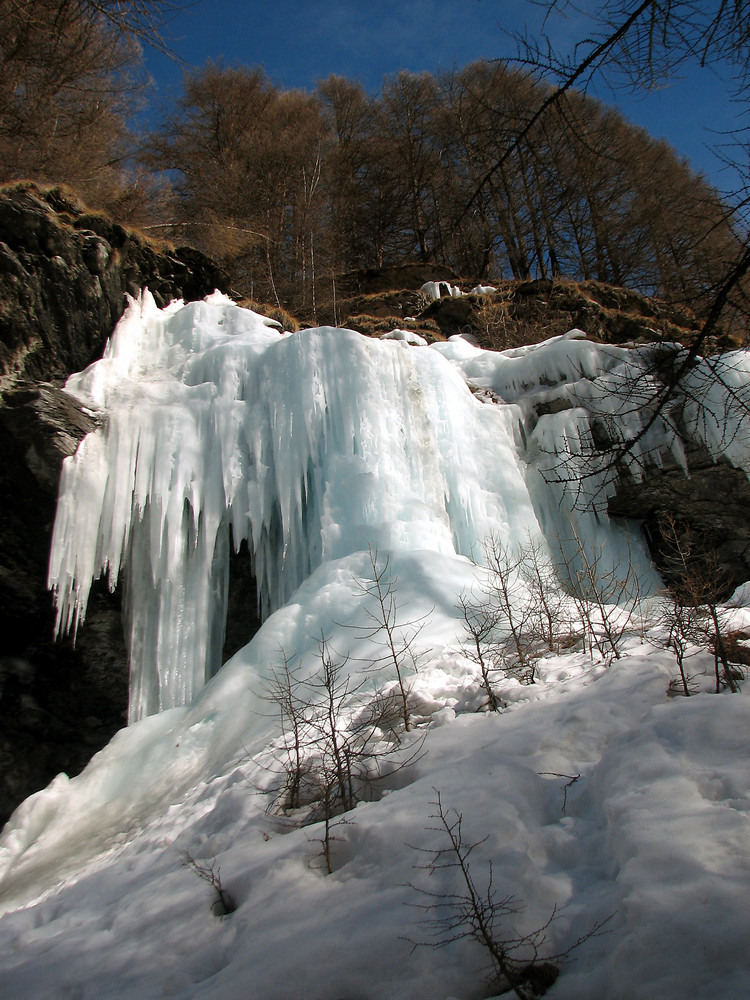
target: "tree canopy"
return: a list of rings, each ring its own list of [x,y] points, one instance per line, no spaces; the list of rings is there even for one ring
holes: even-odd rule
[[[642,80],[687,58],[730,59],[739,90],[746,90],[748,15],[739,0],[696,5],[686,0],[605,0],[597,33],[579,49],[580,63],[557,61],[529,42],[521,57],[531,68],[483,61],[440,75],[402,72],[385,80],[379,94],[369,94],[359,83],[333,75],[311,92],[279,89],[259,69],[210,63],[185,75],[183,91],[140,147],[127,127],[144,85],[139,43],[162,45],[160,28],[172,5],[166,0],[0,0],[0,181],[31,178],[70,184],[123,219],[137,217],[220,258],[238,291],[314,313],[316,290],[347,271],[414,260],[450,267],[469,279],[564,277],[601,280],[684,301],[706,312],[744,244],[738,202],[729,208],[716,191],[666,144],[627,122],[617,111],[574,88],[596,69],[622,68]],[[169,190],[169,209],[153,218],[153,191]],[[559,73],[552,83],[538,77],[540,69]]]
[[[235,281],[260,293],[287,296],[298,286],[307,305],[315,277],[366,267],[380,267],[410,259],[446,265],[471,278],[564,276],[596,279],[695,302],[737,249],[725,207],[715,190],[665,144],[627,122],[614,110],[573,90],[536,120],[535,111],[551,91],[528,74],[499,63],[478,62],[444,75],[398,73],[374,97],[353,81],[331,76],[312,93],[279,90],[258,70],[208,65],[186,77],[183,96],[150,139],[146,163],[173,178],[179,222],[194,241],[214,251],[222,247]]]

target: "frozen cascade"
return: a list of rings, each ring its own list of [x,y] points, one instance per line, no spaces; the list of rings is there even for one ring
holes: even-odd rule
[[[731,351],[716,358],[704,358],[690,371],[685,380],[685,422],[693,437],[703,442],[715,459],[722,455],[733,465],[750,473],[750,426],[747,416],[750,405],[750,354],[747,350]]]
[[[131,302],[102,360],[68,381],[68,388],[103,419],[64,465],[50,560],[49,583],[55,592],[59,631],[75,630],[84,619],[91,582],[104,573],[112,589],[122,580],[131,673],[130,721],[191,701],[219,666],[225,625],[230,544],[248,543],[264,618],[284,604],[319,565],[371,547],[383,551],[429,551],[481,560],[483,543],[492,534],[511,547],[536,538],[574,565],[581,542],[605,574],[633,561],[642,583],[657,582],[639,535],[609,521],[605,505],[614,488],[614,472],[592,446],[593,421],[612,441],[637,440],[628,458],[634,476],[669,452],[684,465],[684,451],[669,408],[643,433],[654,390],[650,352],[594,344],[580,331],[504,352],[482,351],[459,337],[427,347],[412,347],[403,339],[373,340],[344,329],[321,328],[290,334],[217,293],[201,303],[175,303],[160,311],[148,293]],[[736,462],[747,461],[745,428],[724,423],[729,439],[722,442],[685,407],[694,434]],[[745,384],[743,353],[730,370]],[[486,405],[467,386],[486,394],[501,405]]]
[[[148,292],[140,302],[131,302],[102,360],[68,382],[68,389],[106,418],[64,465],[50,560],[49,583],[55,592],[59,630],[75,629],[83,621],[91,582],[105,573],[112,589],[123,576],[131,673],[130,720],[190,701],[220,665],[230,534],[236,547],[248,540],[265,615],[283,604],[317,565],[364,548],[429,550],[477,557],[484,538],[494,531],[511,543],[538,536],[539,528],[517,449],[519,417],[515,406],[487,407],[473,398],[460,371],[437,351],[409,348],[401,341],[373,341],[350,331],[326,328],[282,335],[265,320],[217,294],[203,302],[157,310]]]
[[[549,929],[543,958],[583,942],[554,989],[567,998],[629,997],[636,982],[658,1000],[747,995],[749,975],[738,959],[750,931],[747,909],[748,695],[713,697],[713,656],[698,653],[699,697],[667,699],[676,664],[655,633],[628,637],[617,667],[575,649],[541,659],[533,685],[502,677],[503,714],[487,713],[475,666],[457,651],[462,629],[455,601],[486,577],[473,562],[490,530],[508,544],[544,537],[552,551],[572,516],[584,546],[645,560],[635,537],[609,522],[601,497],[613,486],[607,467],[597,467],[587,445],[599,433],[633,441],[646,426],[648,357],[568,337],[498,355],[458,341],[412,348],[402,341],[378,343],[338,329],[285,335],[221,298],[159,312],[147,296],[130,307],[104,359],[68,385],[102,420],[65,467],[51,567],[62,629],[83,619],[91,578],[103,573],[127,586],[135,678],[154,703],[191,697],[181,660],[196,665],[193,689],[202,683],[222,622],[228,545],[245,533],[268,609],[285,602],[191,701],[122,729],[76,778],[63,775],[20,805],[0,836],[0,993],[24,1000],[58,1000],[63,995],[141,1000],[157,995],[199,1000],[272,995],[282,979],[296,995],[313,979],[330,985],[329,997],[355,994],[365,978],[376,996],[465,996],[477,981],[477,955],[460,947],[412,956],[414,846],[432,847],[435,789],[467,819],[466,834],[477,842],[477,873],[524,903],[517,930]],[[336,873],[327,879],[315,867],[319,827],[299,828],[282,807],[284,728],[258,697],[288,651],[301,677],[314,678],[320,663],[316,637],[325,634],[344,662],[344,680],[366,700],[395,681],[387,670],[371,672],[380,647],[361,636],[371,605],[355,584],[371,579],[367,542],[387,550],[407,614],[428,616],[412,690],[419,729],[403,743],[428,751],[383,796],[358,808],[335,842]],[[667,453],[684,459],[677,426],[747,469],[748,430],[731,403],[750,383],[746,354],[694,366],[682,414],[665,411],[633,451],[633,471]],[[207,888],[179,863],[185,852],[221,870],[238,906],[229,923],[212,919]],[[748,596],[736,593],[731,627],[750,628]],[[705,383],[706,366],[728,364],[720,385]],[[587,937],[596,920],[610,918],[611,937]],[[357,695],[345,707],[344,724],[362,715]],[[562,812],[564,775],[580,775]],[[612,391],[624,383],[645,393],[633,400]],[[579,483],[591,505],[571,510]],[[290,959],[289,927],[302,944]]]

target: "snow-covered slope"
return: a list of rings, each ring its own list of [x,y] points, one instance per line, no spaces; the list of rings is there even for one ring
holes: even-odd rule
[[[18,998],[299,998],[471,998],[485,995],[486,957],[473,941],[458,939],[439,951],[411,946],[428,938],[419,888],[446,894],[461,890],[452,868],[427,876],[422,850],[445,846],[434,820],[436,798],[462,815],[477,884],[487,886],[490,860],[496,890],[519,905],[496,931],[508,939],[546,927],[541,958],[574,949],[549,995],[563,1000],[742,996],[750,985],[743,945],[749,933],[747,698],[712,696],[709,656],[696,652],[690,668],[706,693],[690,699],[667,698],[674,657],[659,644],[660,629],[637,616],[620,641],[619,660],[575,649],[538,656],[533,685],[522,675],[494,677],[502,713],[477,712],[487,700],[461,624],[459,601],[487,586],[483,544],[490,535],[507,549],[588,561],[604,581],[631,564],[643,595],[658,584],[636,529],[610,523],[604,508],[611,473],[589,462],[589,402],[615,436],[634,438],[646,413],[612,388],[637,373],[645,395],[647,356],[588,342],[578,331],[536,347],[495,354],[456,340],[426,348],[330,328],[285,335],[222,297],[159,312],[146,296],[130,306],[104,359],[69,384],[104,419],[65,468],[50,566],[63,628],[83,619],[90,580],[103,571],[126,585],[132,668],[131,715],[133,721],[72,781],[62,775],[17,810],[0,839],[0,995]],[[300,682],[318,683],[321,636],[340,668],[342,732],[373,702],[398,693],[396,671],[386,663],[373,575],[381,569],[392,584],[396,644],[413,642],[419,661],[402,660],[410,695],[410,729],[378,721],[390,771],[332,831],[329,875],[320,853],[323,826],[308,809],[283,809],[278,795],[285,744],[269,686],[287,661]],[[231,527],[234,544],[248,540],[267,618],[253,641],[219,669]],[[203,865],[215,864],[238,908],[222,920],[211,913],[212,889],[183,863],[186,852]],[[682,452],[666,412],[633,453]],[[738,465],[745,460],[741,430],[731,437]],[[569,601],[564,607],[567,632],[580,627]],[[576,505],[583,474],[593,503]],[[750,623],[750,611],[734,610],[736,624]],[[528,580],[513,582],[521,600]]]

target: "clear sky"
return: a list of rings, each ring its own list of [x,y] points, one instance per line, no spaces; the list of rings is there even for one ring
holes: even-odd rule
[[[241,2],[218,0],[191,0],[167,26],[167,43],[187,66],[202,66],[208,59],[222,60],[229,65],[260,65],[278,86],[309,88],[332,73],[360,80],[370,92],[378,92],[384,77],[405,68],[415,72],[449,70],[479,59],[513,55],[514,45],[506,32],[528,28],[533,34],[539,31],[543,12],[530,0],[269,0]],[[737,125],[728,87],[710,70],[699,70],[655,93],[638,97],[612,92],[602,84],[588,89],[590,93],[618,107],[626,117],[670,144],[721,189],[731,187],[731,180],[709,148],[723,141],[720,134]],[[146,66],[155,83],[157,103],[179,93],[183,68],[151,49],[145,53]],[[591,28],[584,14],[551,18],[547,26],[555,46],[566,51]]]

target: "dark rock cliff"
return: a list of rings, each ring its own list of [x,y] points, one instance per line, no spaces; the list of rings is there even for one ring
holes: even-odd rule
[[[227,276],[214,262],[191,248],[168,250],[158,248],[141,235],[126,229],[101,214],[89,212],[73,197],[57,189],[45,192],[35,187],[17,187],[0,193],[0,377],[2,384],[19,377],[49,381],[82,369],[97,358],[123,309],[125,292],[135,295],[147,286],[160,306],[175,298],[198,299],[216,289],[227,290]]]
[[[217,288],[227,291],[227,277],[211,260],[191,249],[164,251],[101,215],[90,213],[68,193],[22,186],[0,192],[0,637],[0,824],[24,797],[45,785],[59,771],[76,774],[125,722],[127,703],[127,668],[118,597],[102,586],[95,589],[85,623],[74,648],[70,639],[54,643],[52,602],[46,587],[47,561],[61,464],[94,423],[60,387],[65,378],[98,358],[125,305],[125,296],[147,286],[161,305],[173,298],[199,299]]]
[[[750,579],[750,480],[745,472],[732,466],[726,459],[714,460],[705,447],[688,443],[686,450],[688,474],[670,456],[665,456],[661,466],[649,466],[641,482],[625,474],[619,479],[616,493],[608,503],[609,515],[637,520],[641,522],[655,564],[667,581],[670,577],[670,568],[666,559],[662,528],[663,518],[672,518],[682,531],[688,530],[700,538],[702,547],[711,552],[726,583],[727,595],[736,586]]]

